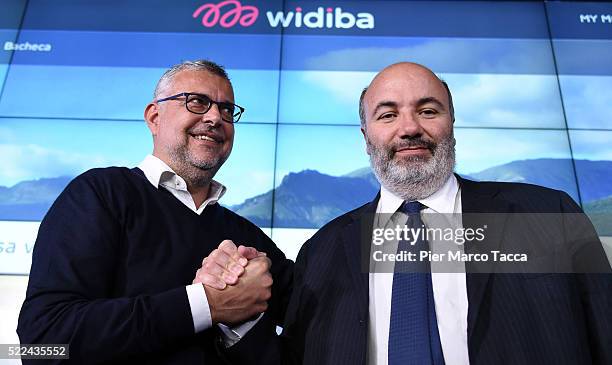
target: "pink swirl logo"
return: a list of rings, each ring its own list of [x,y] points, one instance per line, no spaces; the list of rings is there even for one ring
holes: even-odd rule
[[[238,0],[227,0],[219,2],[218,4],[205,4],[196,9],[192,15],[193,18],[197,18],[202,14],[201,22],[203,26],[208,28],[213,27],[218,24],[224,28],[228,28],[232,27],[238,23],[244,27],[248,27],[254,24],[259,14],[259,9],[254,6],[248,5],[242,5]],[[227,11],[222,16],[222,9]]]

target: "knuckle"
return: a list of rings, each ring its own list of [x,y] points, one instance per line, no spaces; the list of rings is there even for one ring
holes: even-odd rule
[[[232,240],[223,240],[219,246],[219,248],[221,248],[226,251],[231,252],[237,249],[235,245]]]
[[[260,273],[265,270],[263,270],[263,266],[260,261],[257,261],[252,263],[253,265],[253,270],[257,272],[258,273]]]
[[[211,269],[215,266],[213,262],[209,261],[206,261],[202,266],[203,269],[207,271],[211,271]]]
[[[265,301],[269,300],[271,297],[271,292],[272,291],[268,290],[262,293],[261,299]]]
[[[268,288],[272,286],[273,282],[273,279],[271,275],[270,274],[266,274],[262,279],[262,285],[263,285]]]

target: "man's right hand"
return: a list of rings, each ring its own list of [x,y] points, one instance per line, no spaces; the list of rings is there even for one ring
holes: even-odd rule
[[[236,285],[228,285],[222,291],[205,285],[204,286],[210,309],[213,324],[222,323],[228,325],[233,325],[238,324],[254,316],[266,311],[268,306],[267,301],[271,297],[272,277],[269,271],[271,264],[271,260],[264,256],[260,256],[250,260],[244,269],[244,273],[240,277]]]
[[[233,285],[237,283],[238,277],[242,275],[249,260],[259,257],[266,256],[265,252],[260,252],[254,248],[241,245],[237,247],[232,240],[227,239],[222,241],[218,248],[212,251],[209,256],[203,259],[201,268],[197,270],[195,277],[192,283],[202,283],[207,286],[221,290],[228,285]]]

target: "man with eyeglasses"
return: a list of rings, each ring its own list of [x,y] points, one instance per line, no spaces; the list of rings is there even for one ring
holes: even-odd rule
[[[171,68],[163,74],[156,87],[153,101],[145,107],[144,117],[153,137],[153,153],[134,169],[115,167],[91,170],[74,179],[58,198],[41,223],[35,247],[26,298],[21,311],[17,331],[22,343],[69,344],[70,363],[89,363],[217,364],[223,362],[225,348],[243,352],[241,337],[269,333],[281,321],[290,289],[292,264],[265,234],[253,224],[218,204],[226,188],[212,179],[231,153],[234,136],[234,123],[239,121],[245,109],[235,104],[232,86],[225,69],[212,62],[201,60],[184,62]],[[251,259],[229,267],[224,278],[230,283],[240,282],[221,290],[203,286],[196,275],[204,260],[221,243],[220,248],[228,247]],[[236,248],[233,242],[242,243],[257,249]]]

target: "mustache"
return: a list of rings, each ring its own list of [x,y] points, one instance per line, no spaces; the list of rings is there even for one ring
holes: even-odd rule
[[[217,132],[216,129],[211,126],[207,124],[208,125],[197,125],[192,127],[187,130],[187,133],[196,135],[197,134],[203,134],[208,136],[214,139],[221,141],[224,139],[222,135]]]
[[[391,146],[390,152],[394,153],[398,150],[406,148],[425,148],[429,149],[432,153],[435,151],[437,144],[430,140],[423,139],[422,137],[407,137],[409,138],[404,138],[399,141]]]

